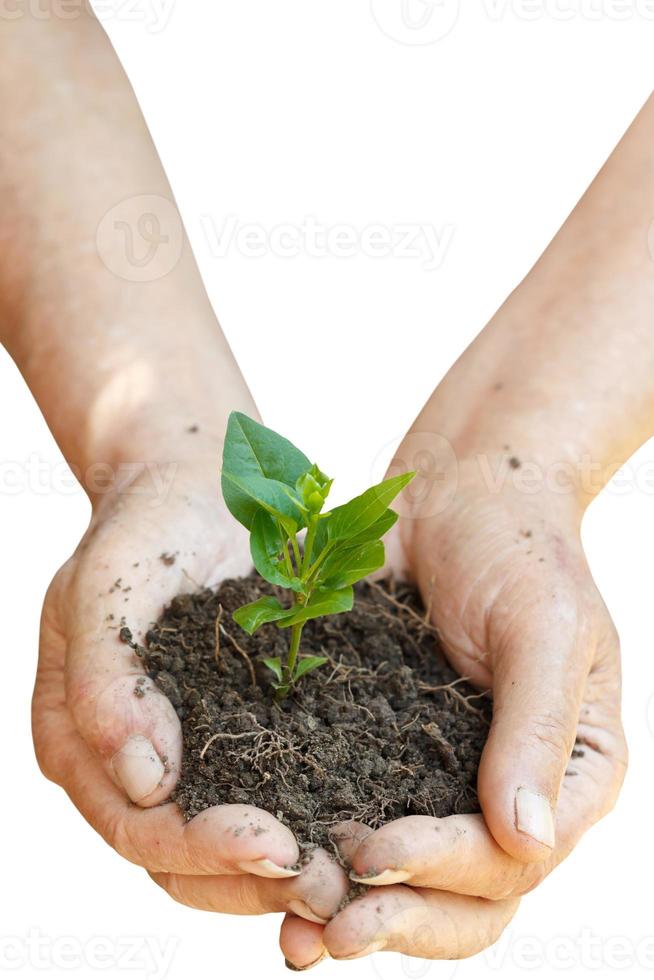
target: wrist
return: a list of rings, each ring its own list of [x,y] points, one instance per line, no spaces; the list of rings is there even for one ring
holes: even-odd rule
[[[403,441],[396,454],[391,472],[409,469],[417,470],[417,477],[404,494],[402,516],[410,519],[403,524],[410,535],[427,521],[446,522],[453,507],[478,506],[481,500],[504,499],[516,514],[537,509],[559,523],[578,530],[587,504],[603,487],[607,478],[606,465],[578,452],[573,442],[557,442],[546,425],[520,425],[515,417],[508,421],[500,412],[494,428],[487,413],[481,418],[471,413],[460,427],[453,428],[448,417],[429,411],[428,405]]]
[[[94,506],[103,506],[106,498],[121,493],[126,486],[135,482],[150,484],[155,495],[161,485],[190,473],[199,485],[205,485],[208,479],[218,484],[224,437],[230,412],[237,409],[257,418],[258,413],[243,379],[233,362],[226,346],[220,357],[212,357],[209,344],[202,362],[195,367],[188,366],[176,377],[171,366],[150,364],[144,374],[142,364],[120,372],[104,387],[89,409],[85,433],[78,455],[81,463],[74,467]]]

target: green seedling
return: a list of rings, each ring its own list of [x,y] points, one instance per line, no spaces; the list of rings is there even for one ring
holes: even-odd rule
[[[234,611],[234,620],[250,635],[268,622],[291,631],[287,659],[268,658],[264,662],[273,675],[272,683],[278,699],[284,699],[302,677],[327,662],[325,657],[299,655],[303,625],[310,619],[353,609],[353,584],[383,566],[385,558],[382,538],[399,517],[388,506],[416,474],[407,472],[379,483],[349,502],[330,511],[323,511],[333,481],[286,439],[237,411],[230,415],[225,441],[222,474],[222,494],[231,513],[250,533],[250,548],[254,565],[265,581],[292,591],[294,602],[287,607],[271,596],[265,596]],[[303,551],[297,536],[306,527]]]

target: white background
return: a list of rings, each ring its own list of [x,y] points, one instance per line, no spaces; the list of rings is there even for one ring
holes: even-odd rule
[[[174,188],[212,299],[266,421],[310,448],[327,471],[346,475],[340,492],[360,489],[377,458],[403,432],[437,381],[537,258],[651,90],[654,4],[635,0],[480,2],[460,11],[450,0],[413,0],[403,11],[402,0],[240,0],[104,1],[96,5],[132,80]],[[3,484],[0,490],[2,637],[5,688],[2,700],[3,794],[1,951],[14,936],[15,976],[162,977],[142,947],[131,964],[118,962],[129,936],[175,949],[167,977],[287,976],[277,948],[278,918],[228,919],[177,907],[139,870],[122,861],[101,842],[59,789],[43,780],[34,762],[29,726],[29,703],[36,657],[39,610],[46,586],[85,528],[90,509],[80,489],[25,487],[18,494]],[[526,900],[505,937],[493,950],[458,965],[420,963],[381,953],[367,961],[319,966],[324,976],[469,978],[559,975],[646,977],[654,966],[651,821],[654,736],[654,661],[652,657],[652,556],[654,549],[654,479],[645,482],[654,447],[650,442],[636,457],[641,483],[614,484],[592,505],[583,530],[591,566],[623,637],[625,666],[625,719],[633,758],[618,809],[587,837],[564,866]],[[438,268],[425,268],[425,254],[372,256],[359,244],[351,256],[310,254],[300,237],[298,255],[282,256],[273,241],[258,258],[232,240],[222,256],[215,242],[230,214],[238,225],[299,227],[307,215],[326,226],[344,225],[357,233],[378,224],[394,235],[406,223],[430,226],[448,242]],[[33,401],[5,354],[0,359],[1,462],[25,462],[32,452],[55,466],[62,460]],[[83,945],[94,936],[108,937],[108,966],[71,969],[54,940],[69,936]],[[44,940],[40,958],[28,944],[30,931]]]

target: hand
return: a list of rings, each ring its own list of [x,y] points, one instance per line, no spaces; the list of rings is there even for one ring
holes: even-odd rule
[[[33,704],[33,732],[39,764],[46,776],[62,786],[91,825],[123,856],[144,868],[178,901],[204,909],[245,914],[287,910],[324,922],[335,910],[349,887],[343,871],[319,851],[301,874],[290,869],[298,861],[298,846],[291,832],[268,813],[248,806],[230,805],[211,807],[186,824],[175,803],[165,803],[175,784],[183,757],[180,723],[171,704],[143,674],[139,660],[118,637],[122,616],[139,641],[168,600],[199,583],[216,584],[224,577],[250,571],[247,541],[224,509],[217,484],[217,468],[207,477],[206,468],[183,464],[164,499],[153,499],[151,468],[132,483],[102,500],[76,553],[56,576],[47,595],[42,622],[40,658]],[[172,565],[160,560],[164,552],[176,558]],[[252,828],[252,833],[240,833],[243,823]]]
[[[452,665],[481,689],[493,690],[494,718],[481,763],[478,788],[483,814],[436,819],[410,815],[372,833],[364,828],[349,828],[355,844],[350,846],[353,873],[375,887],[332,920],[319,939],[332,955],[362,955],[374,949],[393,949],[423,957],[466,956],[495,940],[517,906],[517,898],[537,885],[571,851],[584,832],[612,808],[624,777],[627,753],[620,718],[620,670],[618,636],[586,565],[579,537],[579,512],[572,494],[541,491],[537,497],[525,493],[509,478],[499,492],[489,490],[476,460],[460,464],[457,494],[449,503],[437,502],[433,516],[419,508],[400,524],[392,550],[395,570],[415,577]],[[309,936],[305,924],[288,922],[289,952],[298,934]],[[505,458],[505,474],[513,472]]]

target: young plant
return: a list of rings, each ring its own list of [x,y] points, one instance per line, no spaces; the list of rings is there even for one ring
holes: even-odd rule
[[[271,621],[291,632],[287,659],[275,657],[263,660],[274,676],[272,683],[279,699],[285,698],[300,678],[327,662],[325,657],[299,657],[302,626],[310,619],[351,610],[353,603],[353,584],[384,565],[385,556],[382,538],[399,517],[388,505],[416,474],[408,472],[384,481],[340,507],[322,512],[333,481],[286,439],[243,414],[235,412],[230,415],[224,447],[222,478],[223,497],[232,515],[249,530],[252,560],[259,574],[270,583],[293,591],[294,603],[286,608],[272,596],[265,596],[234,611],[234,619],[249,635]],[[306,528],[303,552],[298,541],[298,532]]]

